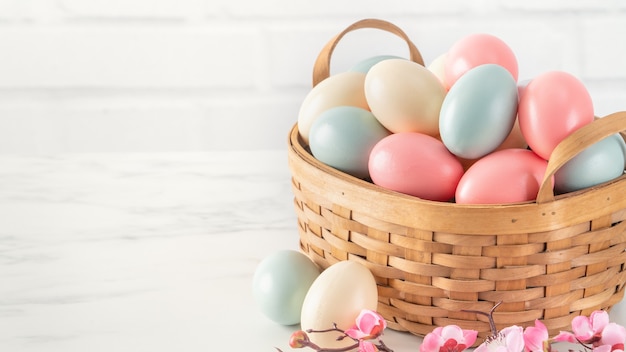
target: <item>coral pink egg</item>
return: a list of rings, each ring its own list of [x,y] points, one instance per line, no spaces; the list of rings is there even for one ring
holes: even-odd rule
[[[518,64],[516,56],[510,47],[503,41],[497,37],[489,34],[481,33],[466,36],[455,43],[448,51],[445,62],[445,85],[448,89],[464,74],[471,69],[484,64],[497,64],[502,66],[510,72],[516,82],[518,78]]]
[[[442,201],[450,200],[453,196],[458,182],[463,174],[463,167],[456,157],[447,150],[442,142],[433,137],[424,134],[412,132],[395,133],[384,138],[375,145],[370,154],[369,165],[370,176],[375,184],[388,189],[429,200]]]
[[[461,179],[456,190],[455,201],[460,204],[495,204],[512,203],[535,200],[547,167],[548,162],[529,150],[512,148],[497,151],[482,158],[474,163],[466,172]]]
[[[520,100],[518,114],[521,131],[529,146],[535,153],[547,160],[558,143],[577,129],[593,121],[594,115],[592,99],[585,86],[575,77],[568,73],[559,71],[551,71],[538,76],[529,82],[525,88]]]

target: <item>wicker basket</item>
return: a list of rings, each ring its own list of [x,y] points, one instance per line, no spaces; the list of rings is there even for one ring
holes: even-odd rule
[[[367,266],[377,279],[379,298],[378,310],[388,321],[390,328],[422,336],[430,332],[434,327],[455,324],[465,329],[475,329],[483,338],[490,333],[489,324],[483,316],[462,310],[488,311],[498,302],[504,302],[493,315],[498,329],[515,324],[523,326],[533,325],[536,318],[542,320],[552,335],[569,328],[573,317],[600,309],[609,309],[623,298],[626,278],[626,175],[607,183],[581,191],[555,196],[552,190],[552,175],[567,161],[588,146],[610,135],[626,130],[626,112],[619,112],[597,120],[578,130],[557,146],[552,155],[536,201],[502,205],[461,205],[453,203],[428,201],[387,190],[324,165],[313,157],[294,126],[289,135],[288,158],[293,181],[294,203],[297,215],[301,249],[323,268],[339,261],[351,260]],[[421,55],[399,27],[385,21],[368,19],[353,24],[330,41],[321,52],[314,69],[314,84],[328,76],[331,51],[346,32],[361,28],[377,28],[399,35],[409,44],[412,61],[421,62]]]

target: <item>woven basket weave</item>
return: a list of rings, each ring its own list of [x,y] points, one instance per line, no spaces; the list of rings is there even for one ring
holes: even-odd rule
[[[350,260],[367,266],[376,278],[379,296],[378,311],[387,319],[390,328],[422,336],[432,331],[434,327],[455,324],[465,329],[475,329],[482,338],[490,334],[489,324],[483,316],[462,310],[489,311],[497,302],[504,302],[493,315],[498,329],[515,324],[523,326],[533,325],[536,318],[542,320],[552,335],[569,328],[573,317],[588,314],[597,309],[609,309],[623,298],[626,275],[626,175],[604,184],[580,191],[557,196],[553,195],[552,176],[564,164],[582,150],[605,137],[626,130],[626,112],[620,112],[599,119],[575,132],[557,146],[551,158],[536,201],[501,205],[462,205],[453,203],[428,201],[387,190],[324,165],[312,156],[299,134],[296,123],[289,135],[288,158],[292,177],[301,249],[323,268],[339,261]],[[362,28],[378,28],[398,35],[407,42],[412,60],[421,63],[421,56],[413,44],[399,28],[385,21],[369,19],[354,23],[330,41],[320,54],[314,68],[314,84],[329,76],[330,55],[336,44],[347,32]]]

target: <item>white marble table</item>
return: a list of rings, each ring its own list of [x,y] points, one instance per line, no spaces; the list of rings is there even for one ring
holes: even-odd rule
[[[50,156],[0,156],[0,351],[71,352],[274,351],[274,345],[288,352],[288,336],[298,327],[282,327],[265,318],[256,308],[251,293],[251,279],[256,266],[263,258],[279,249],[297,249],[297,232],[285,152],[259,152],[142,154],[85,154]],[[383,340],[396,351],[417,351],[421,339],[406,333],[387,331]],[[610,312],[614,321],[626,324],[626,306],[622,303]]]

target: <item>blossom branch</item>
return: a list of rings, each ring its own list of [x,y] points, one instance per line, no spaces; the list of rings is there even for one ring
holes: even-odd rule
[[[386,322],[383,317],[374,311],[367,310],[363,310],[356,319],[356,324],[348,330],[344,330],[339,328],[336,323],[333,323],[331,328],[319,330],[311,329],[307,329],[306,332],[301,330],[295,332],[290,336],[289,346],[293,348],[300,348],[307,347],[319,352],[346,352],[351,351],[357,348],[362,352],[372,351],[393,352],[390,348],[386,346],[382,340],[378,339],[377,343],[366,341],[377,339],[383,332],[386,327]],[[335,332],[341,333],[335,341],[343,341],[346,337],[351,339],[355,343],[348,346],[332,348],[321,347],[314,343],[309,339],[308,334],[315,333],[328,333]],[[279,348],[275,348],[278,352],[282,352]]]
[[[481,311],[469,310],[461,310],[464,312],[473,313],[483,315],[488,317],[489,322],[492,335],[492,336],[496,336],[498,333],[493,317],[493,314],[498,307],[502,304],[502,301],[500,301],[494,305],[491,309],[490,312],[486,313]]]

